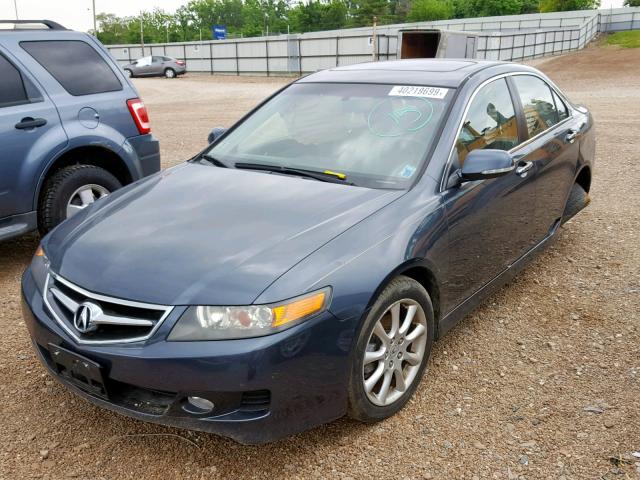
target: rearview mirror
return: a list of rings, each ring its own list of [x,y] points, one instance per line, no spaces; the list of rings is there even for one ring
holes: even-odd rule
[[[208,136],[208,143],[211,144],[217,140],[219,138],[226,132],[226,128],[222,127],[216,127],[211,130],[211,131]]]
[[[470,152],[466,157],[460,172],[460,176],[463,181],[469,181],[495,178],[506,174],[514,170],[515,166],[512,156],[507,152],[503,150],[487,149],[478,149]]]

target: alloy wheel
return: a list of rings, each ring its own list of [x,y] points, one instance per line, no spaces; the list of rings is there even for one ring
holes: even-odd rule
[[[95,184],[88,184],[90,185],[85,185],[77,189],[71,196],[68,202],[66,210],[66,218],[70,218],[77,213],[96,201],[97,199],[105,197],[110,193],[105,187]]]
[[[411,299],[402,299],[391,305],[376,322],[367,344],[364,356],[363,367],[363,386],[368,399],[377,406],[387,406],[392,404],[402,397],[416,379],[424,358],[427,340],[427,322],[425,312],[419,303]]]

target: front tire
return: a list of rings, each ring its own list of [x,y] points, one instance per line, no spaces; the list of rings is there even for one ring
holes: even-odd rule
[[[435,330],[433,309],[430,297],[424,287],[414,280],[404,276],[399,276],[390,282],[376,300],[367,317],[358,337],[352,363],[349,388],[349,409],[348,414],[351,418],[368,423],[380,421],[393,415],[403,408],[415,391],[426,368],[433,344]]]
[[[133,78],[133,74],[131,70],[129,69],[124,69],[125,73],[128,78]]]
[[[176,71],[171,68],[167,68],[164,72],[165,77],[171,79],[176,77]]]
[[[104,169],[91,165],[73,165],[59,170],[46,181],[40,199],[38,211],[38,231],[43,235],[47,233],[61,222],[90,205],[98,199],[106,196],[122,186],[118,180],[110,173]]]

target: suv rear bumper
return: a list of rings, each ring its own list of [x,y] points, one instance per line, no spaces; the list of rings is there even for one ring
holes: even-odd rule
[[[137,175],[131,175],[136,180],[160,171],[161,166],[161,162],[159,141],[151,134],[146,134],[128,138],[122,147],[132,156],[137,158],[136,165]]]

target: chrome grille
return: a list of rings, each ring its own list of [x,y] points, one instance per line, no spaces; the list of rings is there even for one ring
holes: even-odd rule
[[[44,299],[46,305],[56,320],[67,333],[80,343],[125,343],[143,341],[150,338],[171,311],[173,307],[130,301],[101,295],[90,292],[66,280],[58,275],[50,273],[46,282]]]

